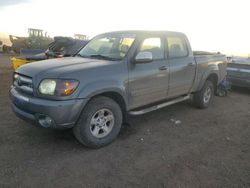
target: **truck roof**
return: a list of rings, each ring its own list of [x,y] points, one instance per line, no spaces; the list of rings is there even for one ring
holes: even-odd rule
[[[102,33],[105,34],[137,34],[135,35],[139,34],[137,35],[152,34],[167,34],[165,35],[169,34],[180,35],[185,36],[185,34],[180,32],[170,31],[164,31],[148,30],[123,30],[121,31],[117,31]]]

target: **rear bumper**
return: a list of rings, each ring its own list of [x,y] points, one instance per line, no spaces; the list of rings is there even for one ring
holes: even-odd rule
[[[246,79],[237,77],[227,76],[227,80],[230,82],[231,82],[232,85],[237,86],[250,88],[250,79]]]
[[[16,91],[14,87],[10,91],[10,96],[12,104],[12,109],[17,116],[24,120],[33,124],[38,125],[45,127],[62,129],[69,128],[73,127],[78,119],[83,108],[88,101],[85,99],[77,99],[61,101],[49,100],[42,99],[23,95]],[[48,117],[52,119],[52,122],[50,126],[43,126],[39,120],[44,117]]]

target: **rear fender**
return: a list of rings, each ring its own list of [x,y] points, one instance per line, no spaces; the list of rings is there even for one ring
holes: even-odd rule
[[[204,72],[200,81],[198,85],[198,89],[196,90],[200,91],[205,83],[209,76],[213,74],[216,74],[218,78],[218,82],[220,80],[219,75],[219,69],[218,65],[214,64],[210,65],[208,69],[206,69],[208,70]]]

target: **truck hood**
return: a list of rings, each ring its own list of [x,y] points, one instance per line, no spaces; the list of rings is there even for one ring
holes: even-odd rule
[[[104,66],[111,63],[110,61],[103,60],[93,59],[78,57],[67,57],[65,58],[59,58],[46,60],[35,62],[30,63],[22,66],[16,70],[16,72],[31,77],[35,77],[33,76],[44,74],[48,72],[48,71],[53,72],[53,77],[57,77],[57,75],[80,69],[87,69],[100,66]]]

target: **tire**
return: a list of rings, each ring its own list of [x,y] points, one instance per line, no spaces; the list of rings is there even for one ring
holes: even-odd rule
[[[208,107],[211,102],[212,99],[214,94],[214,84],[209,80],[207,80],[204,84],[201,90],[195,93],[194,96],[194,105],[199,108],[203,109]]]
[[[114,141],[121,129],[122,121],[123,117],[122,115],[122,111],[119,105],[113,100],[110,98],[101,96],[92,99],[86,106],[83,110],[81,115],[77,123],[73,128],[73,132],[77,140],[82,144],[90,148],[99,148],[103,146],[107,145]]]

